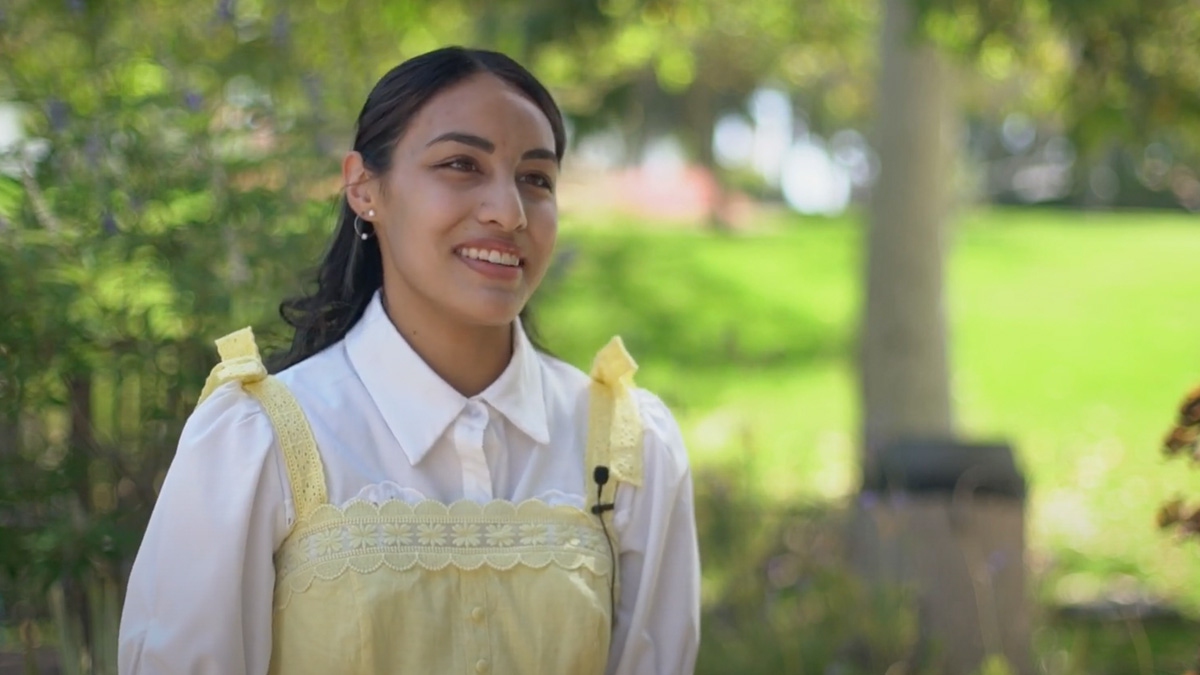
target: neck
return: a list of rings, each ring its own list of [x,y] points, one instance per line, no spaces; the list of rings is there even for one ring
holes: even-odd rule
[[[463,396],[469,397],[479,394],[499,378],[510,362],[514,346],[513,325],[493,326],[473,325],[459,321],[440,312],[424,312],[395,300],[396,294],[389,295],[385,290],[382,303],[390,321],[413,349],[434,372]]]

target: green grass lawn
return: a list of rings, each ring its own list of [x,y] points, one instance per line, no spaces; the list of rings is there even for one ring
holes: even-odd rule
[[[1200,218],[1180,214],[997,210],[960,217],[951,237],[947,283],[956,412],[960,434],[969,439],[1007,439],[1014,444],[1032,485],[1029,515],[1030,563],[1039,597],[1045,604],[1144,594],[1167,599],[1189,613],[1200,614],[1200,544],[1180,545],[1154,528],[1155,509],[1170,495],[1197,491],[1200,477],[1182,461],[1165,462],[1157,448],[1181,396],[1200,380],[1200,308],[1188,276],[1200,254]],[[657,392],[672,406],[681,422],[696,470],[736,469],[740,486],[768,509],[786,505],[835,503],[855,490],[856,399],[853,348],[860,299],[861,233],[855,219],[821,220],[778,216],[756,232],[731,235],[621,223],[604,225],[567,219],[559,242],[563,258],[540,298],[538,325],[551,350],[582,367],[611,334],[620,333],[641,365],[639,383]]]

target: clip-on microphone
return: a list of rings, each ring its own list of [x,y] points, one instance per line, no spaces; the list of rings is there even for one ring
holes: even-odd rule
[[[606,485],[609,479],[609,470],[607,466],[599,465],[594,468],[593,475],[594,482],[597,484],[597,503],[591,507],[591,512],[596,515],[600,515],[606,511],[615,509],[615,504],[611,503],[606,504],[601,503],[603,487]]]
[[[615,510],[615,503],[602,503],[602,492],[609,479],[609,467],[597,464],[593,472],[593,479],[597,486],[597,502],[590,508],[591,512],[598,517],[609,548],[611,565],[610,578],[610,606],[613,614],[612,621],[616,622],[615,583],[617,571],[617,564],[614,547],[603,516],[604,512]]]

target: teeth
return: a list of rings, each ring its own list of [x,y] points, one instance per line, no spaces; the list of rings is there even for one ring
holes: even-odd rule
[[[521,263],[519,257],[505,252],[473,248],[461,249],[459,254],[465,257],[490,262],[490,263],[516,267]]]

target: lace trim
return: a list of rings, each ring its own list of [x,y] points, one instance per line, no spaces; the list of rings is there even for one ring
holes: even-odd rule
[[[210,373],[200,398],[201,402],[225,382],[240,381],[245,390],[258,400],[270,419],[284,456],[297,517],[301,520],[327,501],[325,478],[314,438],[299,404],[284,384],[268,374],[262,362],[251,328],[247,327],[217,340],[216,344],[222,360]]]
[[[380,504],[390,500],[395,500],[414,505],[431,499],[420,491],[412,488],[402,486],[394,481],[385,480],[377,483],[370,484],[360,489],[357,494],[342,503],[343,507],[355,501],[362,501]],[[586,498],[581,494],[567,492],[555,489],[550,489],[536,495],[531,498],[553,506],[568,506],[582,510],[586,508]]]
[[[297,519],[303,518],[328,501],[324,474],[316,444],[307,420],[297,402],[285,385],[273,376],[259,383],[247,385],[247,389],[257,397],[269,416],[279,439],[287,470]]]
[[[277,583],[275,598],[276,609],[286,608],[294,594],[306,591],[316,579],[333,580],[350,571],[368,575],[384,567],[403,572],[418,566],[431,572],[449,567],[471,571],[483,567],[504,571],[519,566],[542,568],[552,565],[567,569],[585,568],[601,577],[613,572],[607,543],[595,517],[570,506],[553,506],[533,499],[519,503],[497,500],[483,504],[460,500],[449,505],[429,500],[413,505],[395,499],[379,504],[355,500],[340,508],[327,504],[317,507],[306,521],[300,521],[276,555]]]

